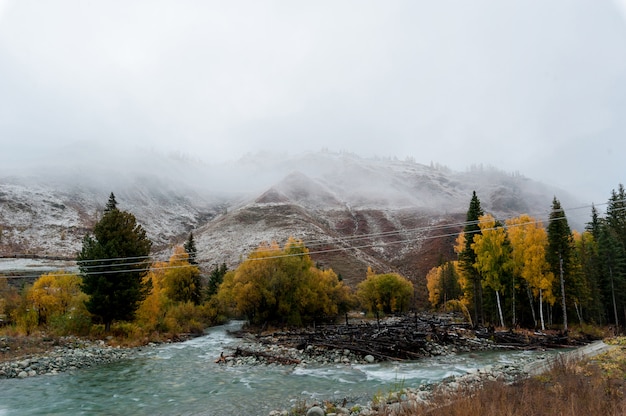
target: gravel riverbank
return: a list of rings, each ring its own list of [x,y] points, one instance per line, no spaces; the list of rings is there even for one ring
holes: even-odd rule
[[[585,358],[590,358],[608,351],[612,347],[601,341],[596,341],[588,345],[574,349],[570,349],[557,353],[546,352],[530,357],[521,356],[516,360],[505,364],[499,363],[472,370],[465,375],[449,377],[437,383],[428,383],[415,387],[403,387],[397,391],[392,388],[388,391],[376,396],[372,400],[365,403],[352,404],[348,407],[337,403],[313,403],[305,404],[298,414],[309,416],[335,416],[339,415],[354,416],[369,416],[380,415],[383,410],[385,415],[408,414],[414,409],[430,401],[435,394],[444,396],[458,392],[468,392],[475,391],[484,387],[486,383],[498,381],[508,384],[548,371],[557,360],[579,360]],[[293,414],[293,409],[287,410],[272,410],[268,416],[285,416]]]
[[[24,378],[59,373],[112,362],[133,357],[135,353],[134,349],[107,346],[104,341],[92,341],[71,337],[61,339],[57,346],[51,346],[47,351],[30,354],[11,360],[0,362],[0,379],[15,378]]]

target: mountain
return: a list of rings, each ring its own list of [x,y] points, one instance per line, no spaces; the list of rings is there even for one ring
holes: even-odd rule
[[[201,266],[208,268],[224,262],[232,269],[263,241],[275,241],[282,245],[291,235],[305,242],[318,266],[332,268],[352,285],[363,279],[368,265],[379,271],[398,271],[420,283],[429,269],[441,260],[453,257],[452,246],[465,218],[472,192],[476,191],[485,211],[503,220],[526,212],[541,219],[547,218],[553,196],[557,195],[565,207],[577,203],[564,192],[516,174],[509,174],[489,168],[475,167],[465,172],[454,172],[446,168],[393,159],[365,159],[353,154],[321,152],[293,156],[264,154],[247,156],[232,165],[212,166],[177,156],[164,156],[148,151],[125,158],[115,157],[100,148],[100,162],[77,158],[82,162],[53,167],[42,163],[28,170],[28,174],[0,172],[0,252],[3,256],[26,255],[72,257],[80,250],[82,238],[95,224],[111,192],[115,193],[120,209],[132,212],[153,241],[156,258],[167,259],[174,244],[181,243],[193,231]]]

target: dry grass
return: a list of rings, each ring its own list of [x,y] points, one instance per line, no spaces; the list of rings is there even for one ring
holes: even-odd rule
[[[57,337],[51,337],[41,334],[37,334],[26,336],[5,331],[0,334],[0,363],[19,359],[37,354],[44,353],[63,343],[63,340]]]
[[[580,362],[572,362],[558,361],[548,373],[509,385],[499,382],[487,383],[481,390],[436,395],[431,405],[407,406],[400,410],[390,408],[382,410],[378,415],[410,416],[416,415],[471,416],[483,416],[596,415],[611,416],[626,415],[626,347],[616,347],[611,351],[593,359]]]

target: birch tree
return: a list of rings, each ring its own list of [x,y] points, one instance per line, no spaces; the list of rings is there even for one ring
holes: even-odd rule
[[[514,274],[524,280],[527,285],[533,318],[537,322],[533,302],[533,297],[539,297],[539,310],[541,329],[545,331],[545,322],[543,312],[543,301],[553,305],[555,299],[552,289],[555,277],[553,273],[549,271],[549,266],[546,260],[545,254],[547,243],[547,234],[541,222],[526,214],[522,214],[521,216],[507,220],[507,232],[511,246],[512,259],[513,263],[512,267]]]
[[[495,222],[497,221],[490,214],[479,217],[479,226],[482,233],[475,235],[472,247],[476,255],[476,261],[473,266],[481,273],[483,280],[483,286],[490,288],[495,291],[498,310],[501,327],[505,326],[501,303],[501,293],[504,288],[504,285],[502,277],[511,270],[512,266],[511,257],[511,250],[507,240],[507,234],[505,228]]]

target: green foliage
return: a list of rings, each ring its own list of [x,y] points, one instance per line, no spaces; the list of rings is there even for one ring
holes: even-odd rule
[[[86,304],[89,311],[101,320],[108,331],[113,320],[131,320],[140,303],[150,291],[143,278],[148,268],[151,243],[142,227],[136,223],[136,219],[132,214],[119,210],[113,194],[111,194],[103,216],[93,229],[93,236],[87,234],[83,240],[82,249],[78,256],[78,263],[83,279],[82,289],[90,297]]]
[[[165,321],[168,331],[174,333],[188,333],[201,334],[206,326],[203,319],[202,309],[191,302],[186,302],[173,305],[168,309],[165,317]]]
[[[400,275],[395,273],[381,274],[376,274],[370,269],[368,269],[367,278],[357,286],[357,296],[364,308],[371,312],[381,312],[388,314],[405,311],[409,308],[414,289],[412,283],[407,279]]]
[[[600,281],[603,298],[605,302],[605,311],[608,321],[619,326],[620,320],[620,312],[626,308],[626,250],[620,241],[621,239],[616,229],[612,228],[609,221],[603,221],[599,231],[598,248],[598,258],[600,265]]]
[[[183,247],[184,247],[184,249],[188,255],[188,259],[189,263],[193,265],[197,265],[197,250],[192,232],[190,232],[188,239],[185,243]]]
[[[84,307],[79,310],[63,315],[53,315],[49,320],[48,327],[51,333],[58,336],[73,335],[84,336],[89,335],[92,323],[90,314]]]
[[[302,242],[290,239],[282,250],[277,244],[263,244],[254,252],[233,272],[226,273],[217,293],[217,298],[222,305],[237,314],[243,315],[253,324],[271,323],[276,324],[301,325],[319,320],[331,320],[347,309],[350,302],[349,289],[340,282],[332,270],[321,271],[314,267],[307,250]]]
[[[209,276],[208,282],[206,290],[206,295],[208,299],[213,296],[217,293],[219,286],[223,281],[226,274],[228,270],[228,268],[224,262],[219,266],[216,264],[211,272]]]
[[[481,275],[475,267],[476,261],[476,254],[472,247],[475,237],[481,233],[479,225],[479,219],[484,213],[479,199],[474,190],[466,216],[466,224],[463,230],[462,247],[457,251],[460,269],[462,270],[468,282],[471,282],[473,290],[472,296],[467,298],[473,303],[474,308],[475,320],[480,323],[483,323],[484,317],[482,306],[482,292]]]

